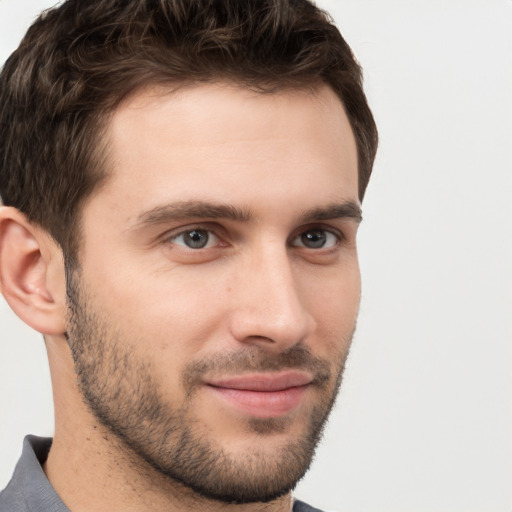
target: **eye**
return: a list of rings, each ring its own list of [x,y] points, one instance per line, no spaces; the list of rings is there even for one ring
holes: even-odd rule
[[[338,244],[340,237],[331,232],[324,229],[314,228],[303,232],[291,241],[291,245],[297,247],[305,247],[309,249],[326,249],[335,247]]]
[[[174,244],[180,245],[192,249],[202,249],[211,247],[217,244],[219,241],[218,237],[210,231],[205,229],[189,229],[191,230],[184,231],[172,237],[169,241]]]

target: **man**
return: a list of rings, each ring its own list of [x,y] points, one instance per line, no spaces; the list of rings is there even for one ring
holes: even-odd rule
[[[0,511],[235,510],[307,511],[315,509],[291,498],[291,490],[307,470],[338,390],[357,317],[360,289],[356,236],[363,198],[377,147],[377,132],[361,86],[361,74],[348,46],[324,13],[305,0],[123,0],[68,1],[38,18],[5,66],[0,77],[1,141],[0,191],[5,206],[0,210],[0,284],[5,299],[20,318],[45,336],[55,400],[55,435],[53,440],[28,437],[11,482],[0,496]]]

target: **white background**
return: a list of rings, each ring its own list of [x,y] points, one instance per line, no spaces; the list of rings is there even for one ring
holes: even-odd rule
[[[312,469],[295,494],[319,507],[342,512],[512,512],[512,0],[325,0],[318,3],[330,11],[364,67],[368,94],[380,129],[381,147],[364,206],[364,219],[359,238],[363,280],[363,294],[359,326],[347,370],[343,391]],[[25,433],[51,435],[53,427],[50,385],[43,340],[13,316],[0,298],[0,488],[6,484],[20,452]],[[11,52],[38,11],[52,4],[51,0],[0,0],[0,63]]]

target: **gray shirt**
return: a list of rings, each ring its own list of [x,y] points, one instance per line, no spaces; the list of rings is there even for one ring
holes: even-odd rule
[[[0,512],[70,512],[54,490],[41,467],[47,458],[52,442],[51,438],[42,438],[34,436],[27,436],[24,441],[22,455],[16,467],[12,478],[8,485],[0,494]],[[293,512],[322,512],[317,509],[295,499]]]

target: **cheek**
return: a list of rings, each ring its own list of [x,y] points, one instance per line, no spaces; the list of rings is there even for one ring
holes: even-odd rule
[[[309,313],[315,318],[317,327],[317,335],[328,343],[338,346],[349,341],[355,327],[359,308],[361,288],[359,269],[356,259],[352,264],[328,274],[317,280],[313,287],[311,283],[303,285],[304,300]]]
[[[196,279],[191,275],[176,272],[158,273],[147,272],[143,275],[117,274],[114,278],[110,278],[109,285],[103,287],[108,293],[102,292],[102,298],[98,297],[98,302],[104,305],[104,309],[127,336],[136,342],[140,350],[144,350],[154,358],[161,359],[163,364],[178,365],[190,359],[215,332],[222,321],[222,305],[225,301],[225,292],[220,283],[211,282],[207,283],[202,279]]]

